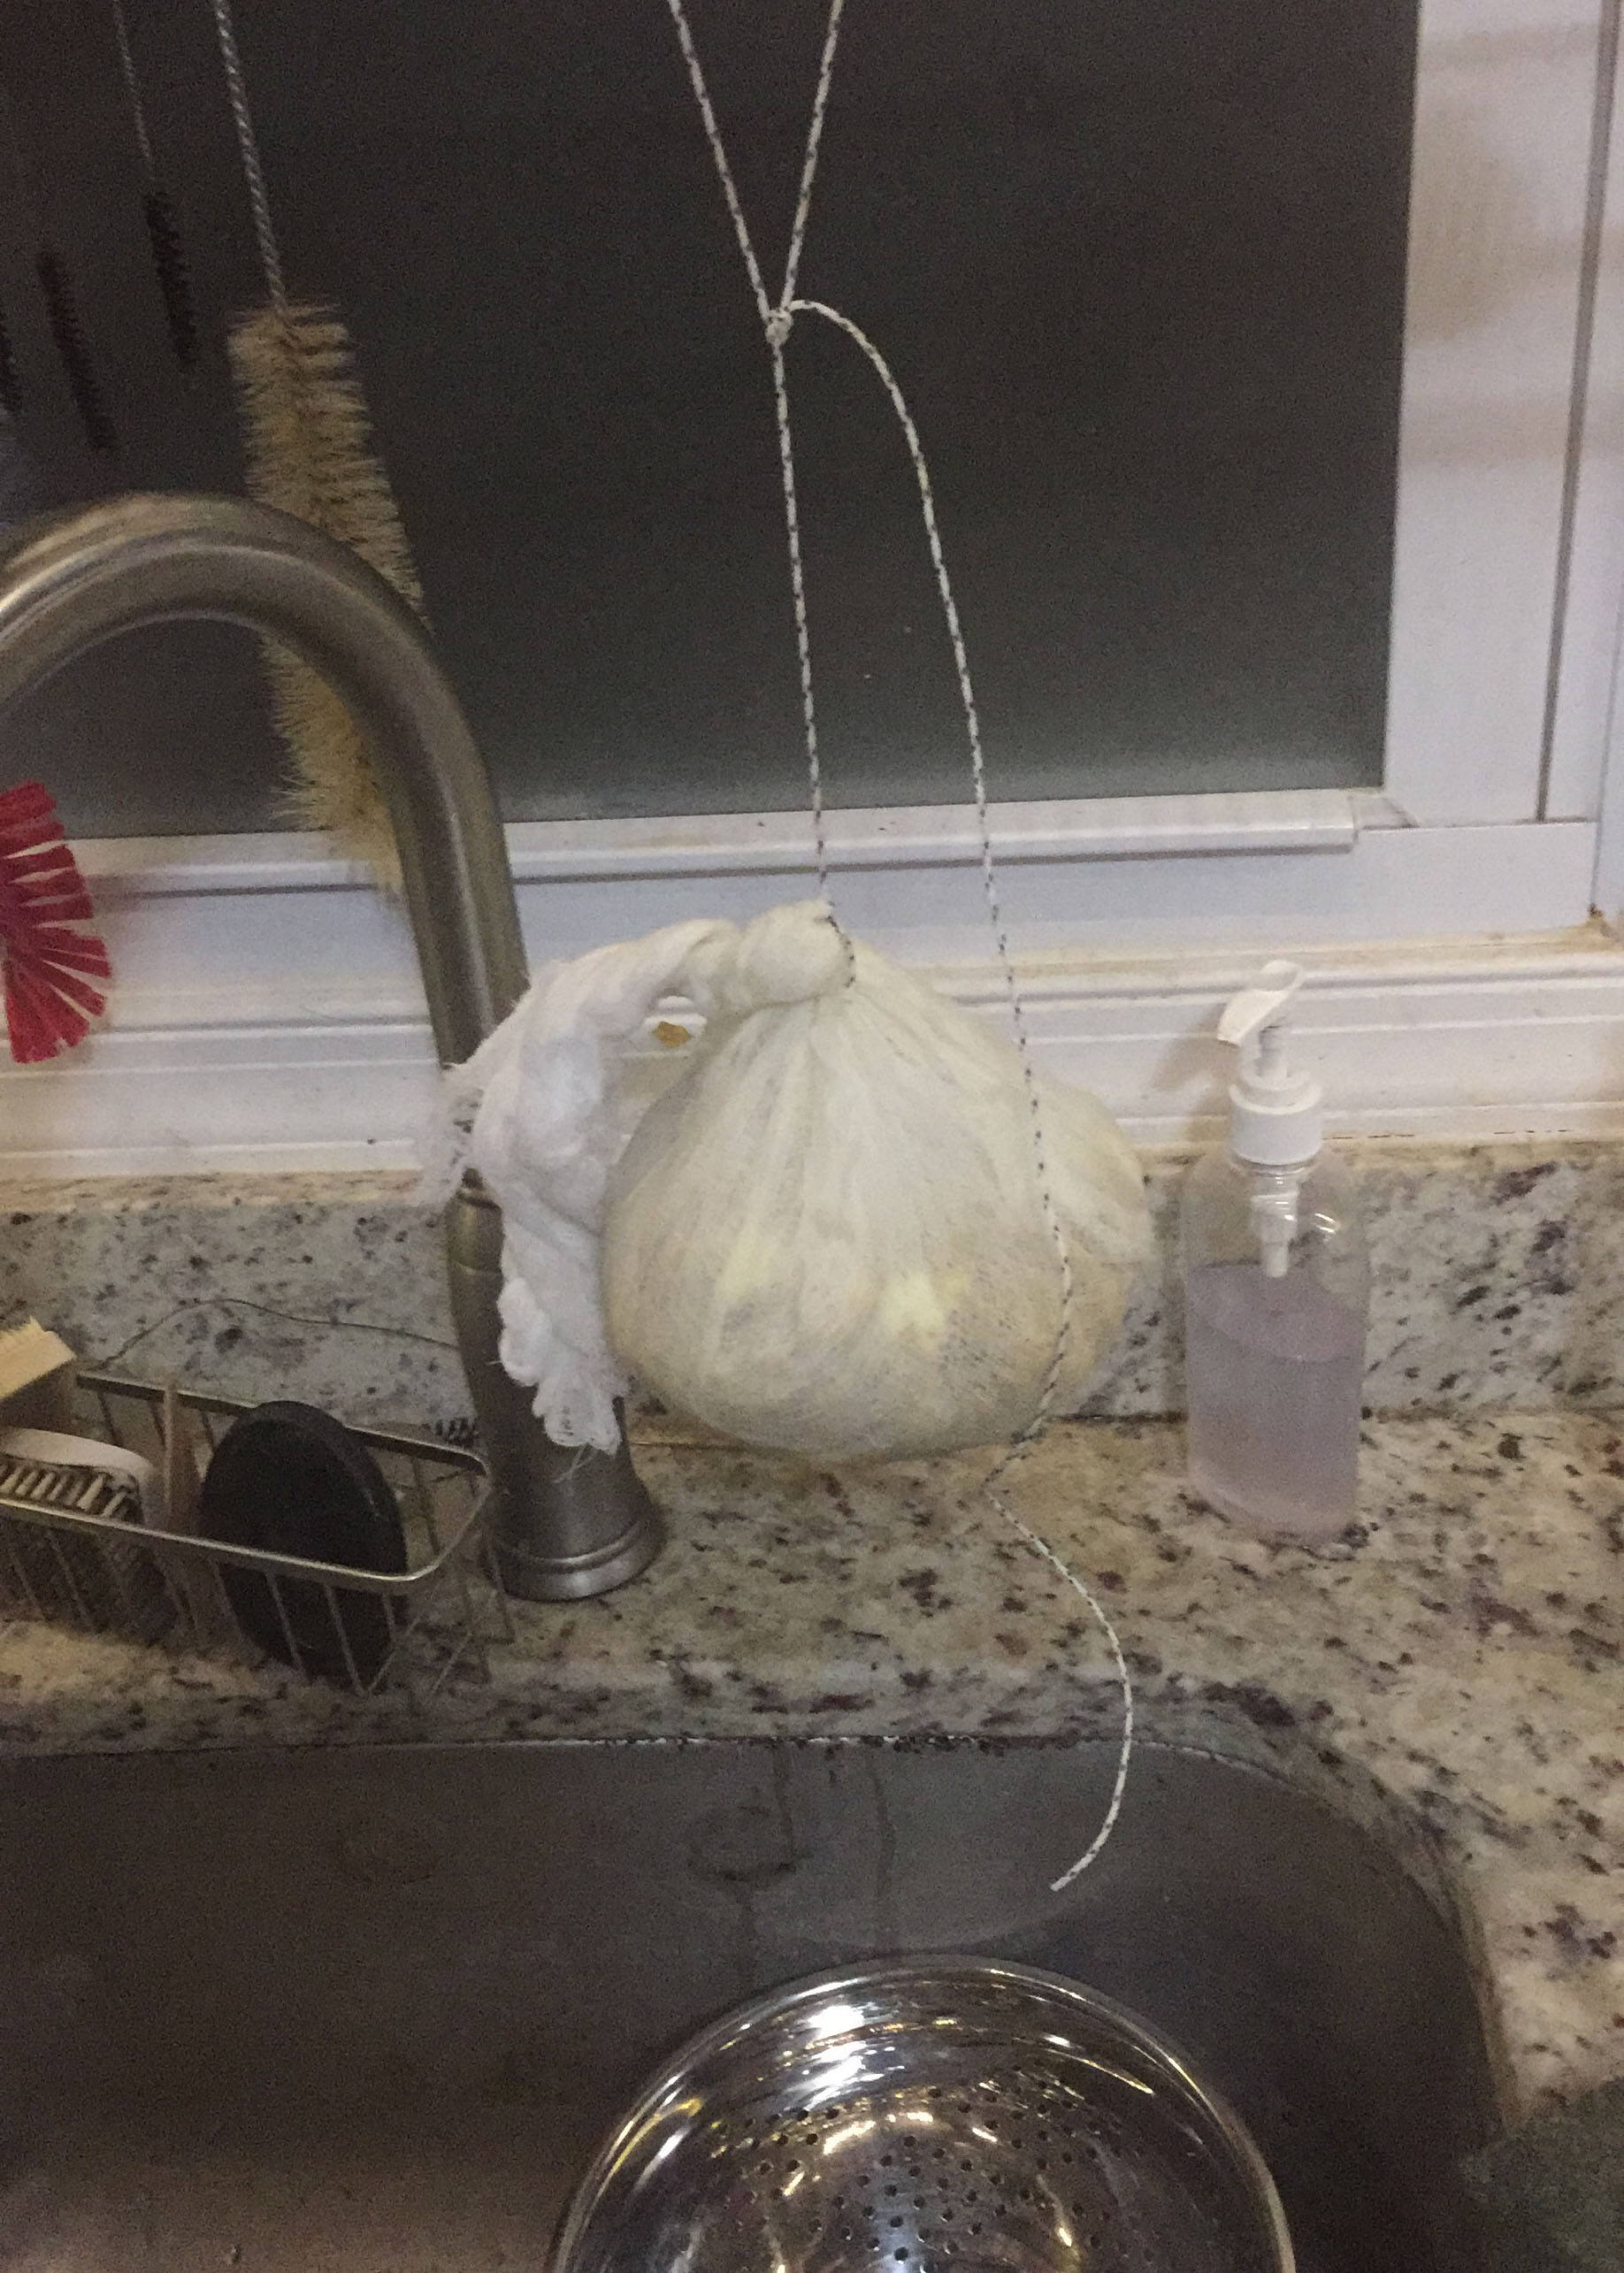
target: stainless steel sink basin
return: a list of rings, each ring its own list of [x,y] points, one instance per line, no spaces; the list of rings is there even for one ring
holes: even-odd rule
[[[1448,2172],[1496,2127],[1489,2061],[1462,1944],[1382,1845],[1314,1800],[1207,1754],[1143,1749],[1118,1833],[1100,1863],[1061,1899],[1046,1890],[1092,1823],[1111,1764],[1096,1748],[964,1746],[906,1749],[792,1746],[415,1748],[13,1761],[0,1767],[0,2268],[65,2273],[161,2268],[457,2273],[541,2267],[556,2208],[588,2148],[663,2047],[755,1988],[862,1952],[938,1947],[1015,1955],[1091,1981],[1168,2028],[1239,2105],[1276,2173],[1307,2273],[1427,2273],[1459,2264]]]

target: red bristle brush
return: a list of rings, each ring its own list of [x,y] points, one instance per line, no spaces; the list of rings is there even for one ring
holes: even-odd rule
[[[42,784],[30,781],[0,792],[0,965],[11,1052],[16,1063],[39,1063],[79,1043],[105,1006],[105,996],[89,980],[111,978],[105,944],[95,933],[71,928],[93,916],[92,905],[50,794]]]

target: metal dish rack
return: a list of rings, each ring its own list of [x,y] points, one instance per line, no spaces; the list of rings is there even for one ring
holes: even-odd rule
[[[0,1460],[0,1617],[27,1617],[135,1642],[251,1655],[263,1662],[265,1653],[246,1640],[232,1614],[221,1573],[227,1568],[259,1574],[274,1605],[291,1666],[316,1680],[312,1655],[326,1661],[326,1675],[359,1697],[402,1685],[418,1698],[436,1693],[454,1677],[489,1680],[488,1646],[513,1637],[512,1621],[483,1525],[486,1472],[476,1453],[412,1433],[356,1428],[397,1493],[407,1543],[407,1569],[384,1574],[145,1527],[134,1492],[73,1473]],[[104,1374],[81,1373],[78,1389],[99,1415],[106,1441],[164,1465],[164,1386]],[[358,1663],[345,1613],[357,1596],[380,1607],[387,1642],[376,1667]],[[212,1450],[226,1423],[252,1406],[243,1400],[180,1390],[177,1402],[196,1418]],[[332,1646],[311,1648],[311,1620]]]

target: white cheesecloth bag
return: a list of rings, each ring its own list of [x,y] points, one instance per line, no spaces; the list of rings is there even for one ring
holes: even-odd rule
[[[1062,1284],[1039,1180],[1033,1109],[1016,1049],[990,1024],[836,929],[826,904],[811,901],[774,908],[747,925],[686,923],[549,968],[454,1082],[469,1129],[465,1151],[505,1211],[502,1363],[537,1393],[535,1407],[555,1440],[613,1449],[619,1437],[613,1404],[632,1376],[673,1409],[754,1446],[832,1461],[945,1451],[1018,1435],[1046,1406],[1066,1411],[1121,1322],[1129,1282],[1148,1248],[1147,1218],[1138,1161],[1111,1119],[1085,1091],[1040,1080],[1044,1169],[1072,1270],[1069,1321],[1057,1381],[1045,1398],[1061,1328]],[[706,1021],[701,1036],[664,1056],[673,1079],[651,1105],[647,1022],[663,998],[688,1000]]]

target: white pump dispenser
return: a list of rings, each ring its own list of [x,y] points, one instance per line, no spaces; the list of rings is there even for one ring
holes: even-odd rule
[[[1229,1088],[1229,1142],[1198,1160],[1186,1186],[1183,1213],[1190,1475],[1199,1494],[1227,1514],[1269,1535],[1314,1541],[1335,1535],[1354,1515],[1367,1281],[1366,1250],[1354,1187],[1344,1165],[1324,1148],[1321,1087],[1291,1065],[1290,1015],[1305,974],[1295,963],[1270,961],[1223,1009],[1216,1031],[1240,1054]]]
[[[1311,1159],[1320,1150],[1323,1134],[1322,1091],[1317,1082],[1292,1071],[1289,1062],[1290,1006],[1304,979],[1301,967],[1283,960],[1267,963],[1257,983],[1235,994],[1222,1013],[1218,1028],[1219,1038],[1239,1048],[1238,1076],[1230,1087],[1231,1149],[1237,1157],[1260,1165],[1290,1165]]]

